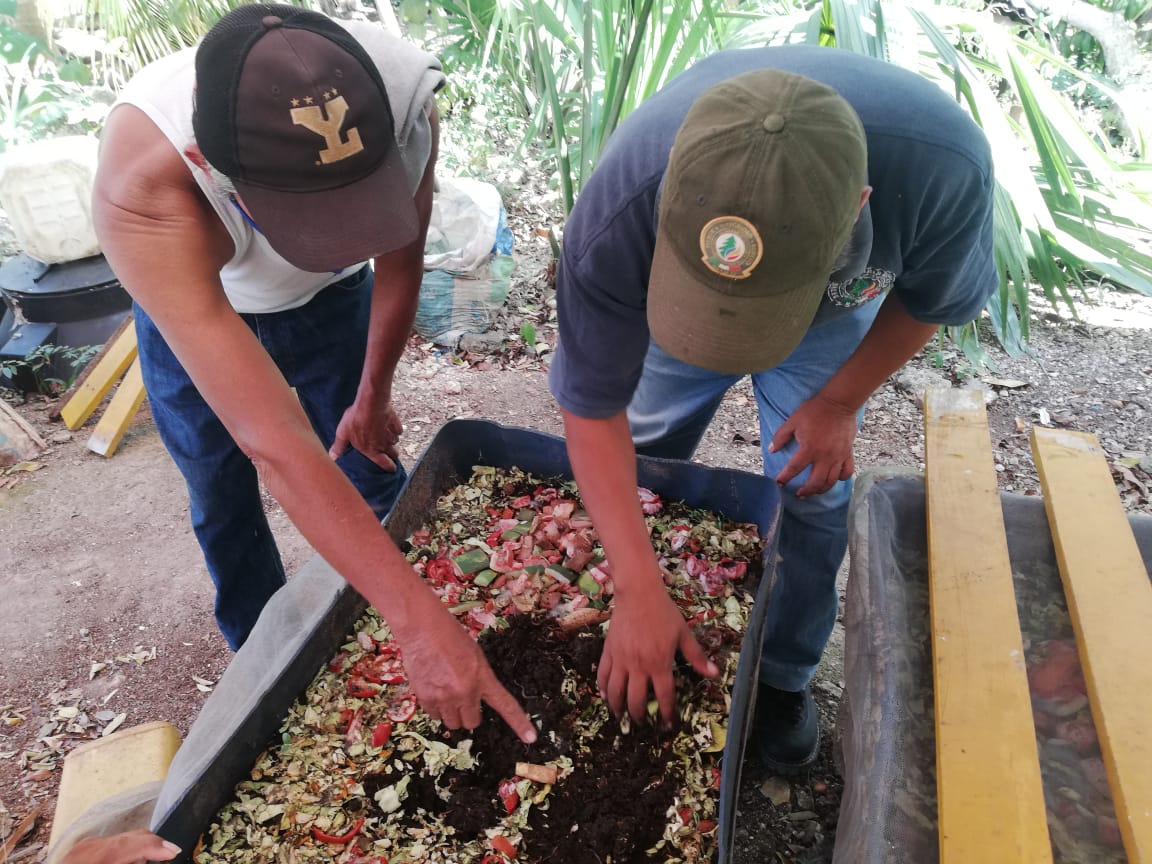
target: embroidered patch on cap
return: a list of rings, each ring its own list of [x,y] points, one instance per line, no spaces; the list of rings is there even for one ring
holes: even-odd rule
[[[700,245],[703,263],[712,272],[730,279],[743,279],[748,277],[761,260],[763,249],[761,238],[755,227],[745,219],[735,216],[723,216],[710,220],[700,232]]]

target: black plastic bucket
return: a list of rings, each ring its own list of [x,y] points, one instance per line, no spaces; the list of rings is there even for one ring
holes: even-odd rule
[[[117,328],[131,309],[131,299],[115,276],[102,255],[54,265],[45,264],[25,254],[19,254],[0,264],[0,293],[8,306],[19,307],[23,320],[32,323],[53,323],[57,325],[56,344],[71,347],[83,347],[102,344]]]
[[[172,764],[153,817],[152,830],[188,851],[234,794],[234,788],[273,739],[288,711],[339,647],[367,605],[357,592],[337,577],[317,555],[270,603],[248,642],[240,649],[203,709]],[[756,523],[764,540],[763,571],[737,667],[723,759],[718,820],[718,864],[731,860],[737,801],[745,746],[754,707],[762,633],[774,569],[781,500],[775,483],[761,475],[673,460],[639,457],[638,482],[668,500],[681,500],[739,521]],[[440,494],[471,477],[473,466],[518,467],[540,477],[572,477],[563,438],[543,433],[471,419],[445,423],[414,466],[404,489],[384,524],[397,543],[425,524]],[[311,580],[336,586],[325,594],[323,586],[311,597],[289,595],[320,567],[326,572]],[[256,646],[277,642],[289,644],[272,660]],[[276,626],[275,637],[264,641],[261,630]],[[175,860],[189,861],[190,852]],[[244,681],[247,693],[235,685]],[[253,694],[252,681],[260,682]],[[279,617],[273,625],[271,611]]]

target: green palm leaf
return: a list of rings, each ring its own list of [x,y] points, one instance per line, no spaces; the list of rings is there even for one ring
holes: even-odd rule
[[[105,31],[110,39],[123,37],[127,42],[129,52],[139,66],[196,43],[218,19],[237,6],[245,4],[246,0],[87,0],[86,13],[89,20]],[[293,5],[311,5],[297,0],[282,0]]]
[[[1090,129],[1050,82],[1056,71],[1073,76],[1108,97],[1117,91],[1097,77],[1074,69],[1067,61],[1041,44],[1013,36],[984,13],[951,6],[910,5],[882,0],[826,0],[806,24],[791,21],[773,30],[768,44],[805,41],[890,59],[929,77],[964,105],[983,129],[993,148],[996,176],[994,251],[1002,285],[987,307],[997,338],[1011,354],[1023,350],[1028,336],[1031,285],[1037,283],[1050,303],[1066,303],[1072,310],[1084,276],[1106,279],[1129,289],[1152,295],[1152,193],[1147,164],[1123,162],[1100,130]],[[968,357],[987,363],[975,326],[949,329]],[[1013,107],[1021,113],[1023,123],[1012,118]],[[823,26],[811,26],[818,17]]]

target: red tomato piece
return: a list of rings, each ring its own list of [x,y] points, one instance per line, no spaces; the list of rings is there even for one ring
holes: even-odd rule
[[[387,721],[381,721],[374,726],[372,736],[372,745],[376,748],[380,748],[387,742],[391,735],[393,728],[392,723]]]
[[[495,835],[490,841],[493,849],[510,859],[516,859],[516,848],[507,838],[502,835]]]
[[[372,698],[379,694],[380,690],[379,686],[369,682],[358,676],[351,677],[347,684],[347,691],[348,695],[356,698]]]
[[[363,723],[363,709],[359,708],[355,712],[351,720],[345,733],[345,742],[350,745],[354,743],[358,740]]]
[[[387,717],[395,723],[403,723],[408,721],[414,716],[417,706],[415,697],[409,693],[402,696],[396,701],[391,704],[386,710]]]
[[[358,834],[365,821],[364,817],[360,817],[354,822],[349,830],[343,834],[339,835],[333,835],[323,831],[313,825],[312,832],[313,837],[318,841],[337,845],[341,845],[350,841]]]
[[[498,793],[507,814],[513,813],[519,805],[520,798],[516,783],[514,780],[509,779],[501,782],[498,788]]]
[[[361,658],[352,668],[351,675],[378,684],[394,684],[404,682],[406,678],[402,661],[398,654],[387,654],[368,655]]]
[[[441,585],[445,582],[456,582],[455,569],[451,561],[444,558],[435,558],[427,561],[425,565],[425,575],[428,581],[435,586]]]

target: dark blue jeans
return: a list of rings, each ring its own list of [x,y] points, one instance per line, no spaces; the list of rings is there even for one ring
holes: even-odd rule
[[[256,470],[202,397],[144,309],[135,304],[134,315],[146,392],[160,436],[184,477],[189,493],[192,524],[217,591],[215,611],[217,622],[229,645],[235,650],[245,641],[268,599],[286,582],[283,565],[264,513]],[[372,283],[371,269],[367,268],[327,287],[303,307],[283,312],[241,315],[295,391],[316,433],[326,449],[331,443],[342,415],[355,399],[365,355]],[[388,473],[351,448],[337,462],[380,519],[387,514],[405,482],[404,468]]]

